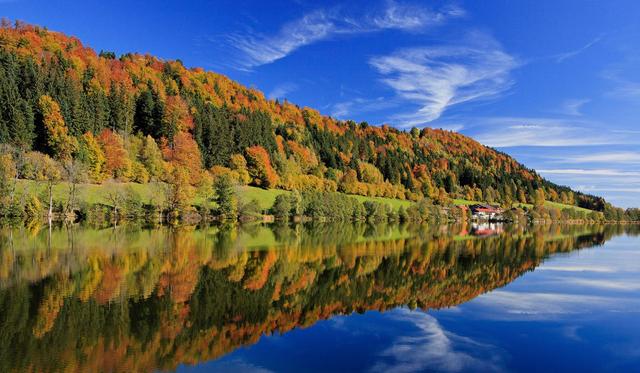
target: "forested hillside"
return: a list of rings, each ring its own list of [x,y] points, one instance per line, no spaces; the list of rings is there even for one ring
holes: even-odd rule
[[[0,142],[4,144],[1,166],[5,174],[12,172],[21,178],[37,180],[67,175],[83,182],[100,183],[111,180],[145,183],[156,180],[196,187],[221,175],[229,175],[236,183],[290,190],[338,191],[353,194],[415,200],[427,198],[441,204],[454,197],[510,205],[515,202],[532,203],[536,197],[601,211],[606,207],[602,198],[582,194],[549,182],[508,156],[457,133],[429,128],[401,131],[391,127],[335,120],[310,108],[302,108],[292,103],[266,99],[262,92],[242,86],[222,75],[196,68],[187,68],[179,61],[164,61],[153,56],[130,53],[119,56],[107,51],[96,52],[75,38],[40,27],[4,21],[0,29]]]

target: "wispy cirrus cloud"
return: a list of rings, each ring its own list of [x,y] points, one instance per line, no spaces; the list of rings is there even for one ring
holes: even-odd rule
[[[298,89],[298,85],[294,83],[289,82],[287,83],[280,84],[274,87],[267,95],[269,99],[279,99],[286,98],[286,95]]]
[[[567,155],[555,158],[554,161],[558,163],[586,163],[590,164],[595,163],[605,163],[628,164],[640,164],[640,152],[632,151],[614,151],[612,152],[600,152],[578,155]]]
[[[353,119],[353,116],[357,114],[363,114],[396,107],[399,103],[395,100],[392,100],[381,97],[370,99],[359,97],[354,99],[340,102],[331,105],[330,112],[333,117],[340,119]]]
[[[640,193],[640,186],[634,188],[632,187],[608,187],[586,186],[577,186],[576,189],[588,193],[602,192],[617,193],[626,193],[624,194],[633,193]],[[632,198],[637,199],[637,196]]]
[[[580,265],[582,266],[574,265],[543,265],[535,270],[542,271],[548,271],[571,272],[584,272],[607,273],[613,273],[617,270],[612,267],[602,266]]]
[[[635,292],[640,291],[640,283],[636,280],[627,278],[621,279],[595,279],[585,278],[563,277],[562,280],[564,283],[588,288],[595,288],[627,292]]]
[[[464,15],[464,11],[456,7],[447,7],[438,11],[434,11],[421,7],[388,1],[382,10],[373,11],[355,16],[343,13],[340,9],[320,9],[307,14],[296,20],[283,25],[275,35],[268,35],[253,32],[229,35],[228,44],[239,53],[237,60],[239,64],[237,68],[247,70],[274,62],[287,56],[302,47],[324,40],[341,35],[358,34],[377,32],[385,30],[400,30],[414,32],[430,26],[441,24],[448,19]]]
[[[410,312],[406,309],[402,309],[393,314],[396,319],[409,322],[415,325],[419,332],[414,336],[402,336],[397,338],[389,348],[382,352],[382,356],[386,359],[377,363],[371,368],[369,372],[385,372],[400,373],[422,371],[428,370],[433,371],[456,372],[465,370],[474,371],[489,371],[496,372],[504,370],[502,357],[496,347],[480,343],[469,338],[446,331],[434,317],[422,312]]]
[[[640,55],[633,53],[633,55],[628,55],[621,59],[621,61],[611,65],[600,74],[603,78],[611,83],[612,87],[605,95],[609,97],[636,102],[640,99],[640,82],[637,77],[637,67],[640,62]]]
[[[477,316],[488,319],[503,320],[550,320],[556,318],[566,318],[590,312],[620,311],[625,312],[640,305],[637,299],[630,298],[623,296],[608,296],[545,292],[518,292],[503,290],[497,290],[474,299],[474,303],[485,307],[483,312],[477,312]]]
[[[640,177],[640,172],[636,171],[627,171],[612,169],[541,169],[537,171],[542,174],[549,174],[572,175],[601,176],[605,176],[607,177],[611,176],[624,177]]]
[[[640,82],[638,82],[620,78],[611,78],[616,83],[616,87],[607,94],[612,97],[624,99],[631,99],[635,100],[640,99]]]
[[[397,96],[418,106],[417,111],[395,115],[392,119],[398,126],[405,127],[424,125],[437,119],[451,106],[471,101],[495,98],[510,88],[513,83],[509,73],[519,65],[516,59],[504,51],[497,41],[488,35],[476,32],[470,34],[465,41],[451,45],[442,45],[404,49],[390,55],[374,57],[369,62],[382,76],[381,81],[396,92]]]
[[[568,59],[572,58],[586,51],[602,40],[604,36],[598,36],[587,43],[580,48],[569,51],[562,53],[557,54],[551,57],[557,62],[561,63]]]
[[[582,116],[581,110],[583,106],[591,101],[590,99],[569,99],[564,101],[562,105],[562,113],[566,115],[577,116]]]
[[[605,133],[601,130],[602,124],[584,120],[538,117],[490,117],[486,118],[474,118],[476,131],[473,135],[475,139],[486,145],[494,147],[510,147],[527,146],[550,147],[576,147],[593,145],[636,144],[640,143],[640,138],[610,131]]]
[[[531,117],[509,116],[498,116],[496,117],[485,117],[467,118],[469,133],[473,138],[485,145],[504,148],[526,146],[549,147],[577,147],[607,145],[640,145],[640,132],[613,129],[611,123],[606,124],[598,121],[580,118],[556,117]]]

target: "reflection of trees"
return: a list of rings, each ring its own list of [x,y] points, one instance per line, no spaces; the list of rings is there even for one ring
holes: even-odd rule
[[[614,235],[624,233],[637,234],[637,227],[602,226],[547,226],[534,229],[512,228],[502,235],[481,239],[455,234],[466,231],[465,227],[384,226],[311,224],[239,227],[225,226],[197,230],[160,228],[155,230],[119,228],[115,230],[55,230],[49,235],[48,231],[2,231],[0,238],[0,371],[51,370],[92,371],[142,371],[173,368],[180,363],[194,363],[220,356],[242,345],[254,343],[263,335],[309,325],[337,314],[387,309],[401,305],[426,309],[453,306],[507,283],[535,267],[548,255],[601,244]]]

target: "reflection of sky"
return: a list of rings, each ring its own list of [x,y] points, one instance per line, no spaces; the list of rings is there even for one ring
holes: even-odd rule
[[[617,237],[600,248],[582,250],[551,258],[533,272],[525,275],[503,288],[481,296],[463,305],[446,310],[427,312],[398,309],[385,313],[369,312],[364,315],[342,316],[318,323],[308,329],[296,330],[281,336],[264,337],[258,344],[238,350],[218,360],[192,369],[250,372],[281,371],[353,371],[386,372],[441,371],[447,372],[470,371],[640,371],[640,250],[637,238]]]

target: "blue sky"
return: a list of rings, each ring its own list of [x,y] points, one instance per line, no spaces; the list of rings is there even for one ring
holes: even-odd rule
[[[334,117],[378,124],[387,123],[402,128],[430,126],[455,130],[508,153],[555,182],[604,197],[621,207],[640,206],[640,32],[640,2],[634,0],[588,1],[404,1],[321,2],[301,0],[285,2],[239,1],[134,1],[54,1],[0,0],[1,15],[14,19],[19,19],[77,36],[96,50],[148,52],[166,59],[180,59],[188,66],[208,68],[263,91],[269,96],[316,108]]]

